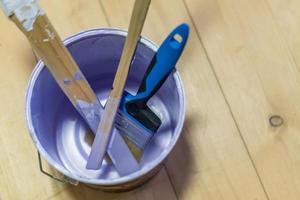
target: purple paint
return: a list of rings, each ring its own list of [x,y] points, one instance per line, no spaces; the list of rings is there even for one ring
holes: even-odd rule
[[[78,181],[90,184],[111,186],[113,185],[126,183],[148,173],[159,166],[159,165],[166,157],[174,146],[177,140],[180,135],[183,123],[185,110],[185,100],[181,81],[178,72],[173,73],[154,97],[150,99],[148,104],[155,108],[163,118],[163,123],[158,131],[150,142],[145,151],[140,163],[141,169],[134,173],[124,176],[119,175],[114,167],[110,162],[104,161],[101,169],[96,171],[86,170],[85,167],[90,149],[90,141],[88,141],[89,136],[87,132],[88,127],[63,93],[58,86],[43,63],[39,61],[32,75],[28,88],[26,99],[26,111],[27,123],[33,140],[37,148],[43,157],[56,169],[65,175]],[[127,34],[123,31],[110,29],[98,29],[96,30],[86,31],[71,37],[65,41],[69,50],[79,66],[103,105],[107,98],[112,84],[125,39],[123,37]],[[130,71],[128,80],[126,86],[126,90],[132,93],[136,92],[146,69],[156,49],[155,45],[149,41],[142,38],[140,43],[137,49],[137,53]]]
[[[64,82],[65,85],[70,85],[71,81],[70,79],[66,78],[65,78],[63,82]]]
[[[83,80],[84,78],[84,76],[80,73],[82,72],[77,71],[74,75],[74,80]]]

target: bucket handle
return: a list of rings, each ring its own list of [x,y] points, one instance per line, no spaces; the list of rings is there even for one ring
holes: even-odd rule
[[[41,153],[37,152],[38,154],[38,160],[40,172],[45,175],[56,181],[63,183],[66,183],[77,186],[79,183],[79,182],[64,175],[62,175],[62,178],[57,177],[47,172],[43,169],[43,166],[40,154]],[[32,50],[33,54],[36,61],[37,63],[40,60],[38,55],[37,54],[34,50],[33,48]]]
[[[79,182],[64,175],[62,175],[62,178],[60,178],[51,174],[50,173],[45,171],[43,168],[42,160],[39,151],[38,153],[37,151],[38,155],[39,168],[41,172],[42,173],[47,176],[54,180],[62,183],[66,183],[77,186],[79,183]]]

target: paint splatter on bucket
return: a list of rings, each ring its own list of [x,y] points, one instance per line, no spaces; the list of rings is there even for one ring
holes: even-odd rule
[[[91,138],[88,132],[88,127],[60,89],[43,63],[39,62],[36,66],[32,74],[29,84],[26,96],[26,106],[25,104],[27,122],[31,136],[39,152],[48,163],[70,180],[87,184],[104,190],[113,191],[127,190],[143,183],[153,176],[160,168],[162,163],[174,146],[180,136],[183,124],[185,112],[185,101],[183,87],[177,70],[171,75],[159,91],[148,103],[162,119],[162,125],[149,144],[146,148],[140,163],[141,167],[139,171],[133,173],[125,176],[119,176],[113,165],[106,161],[102,166],[100,170],[94,171],[85,169],[86,162],[91,148]],[[79,33],[66,39],[65,43],[67,47],[100,100],[103,105],[109,93],[120,57],[126,34],[125,31],[114,29],[96,29]],[[126,86],[126,90],[132,93],[136,92],[146,70],[157,48],[152,42],[146,39],[142,38],[138,46],[129,75]]]

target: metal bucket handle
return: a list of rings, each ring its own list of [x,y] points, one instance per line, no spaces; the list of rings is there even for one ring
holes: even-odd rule
[[[54,180],[62,183],[66,183],[77,186],[79,183],[79,181],[77,181],[68,177],[64,175],[62,175],[62,178],[56,177],[58,176],[53,175],[48,172],[46,172],[43,168],[42,160],[39,152],[37,152],[38,154],[38,160],[40,172]]]
[[[37,152],[38,154],[38,160],[40,172],[45,175],[56,181],[63,183],[65,183],[77,186],[79,183],[79,182],[64,175],[62,175],[62,178],[60,178],[51,174],[50,173],[45,171],[43,168],[42,160],[39,152]],[[39,60],[37,53],[32,49],[33,54],[36,61],[37,63]]]

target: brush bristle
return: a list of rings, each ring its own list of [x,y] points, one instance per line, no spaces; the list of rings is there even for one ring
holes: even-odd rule
[[[159,117],[146,105],[142,102],[142,103],[140,106],[138,102],[131,102],[126,104],[126,109],[129,114],[141,124],[152,132],[155,133],[161,124],[161,121]]]
[[[119,110],[118,111],[115,120],[115,124],[117,129],[119,129],[121,134],[125,135],[127,137],[136,145],[141,149],[144,149],[152,137],[154,133],[146,128],[144,126],[134,119],[129,115]]]

